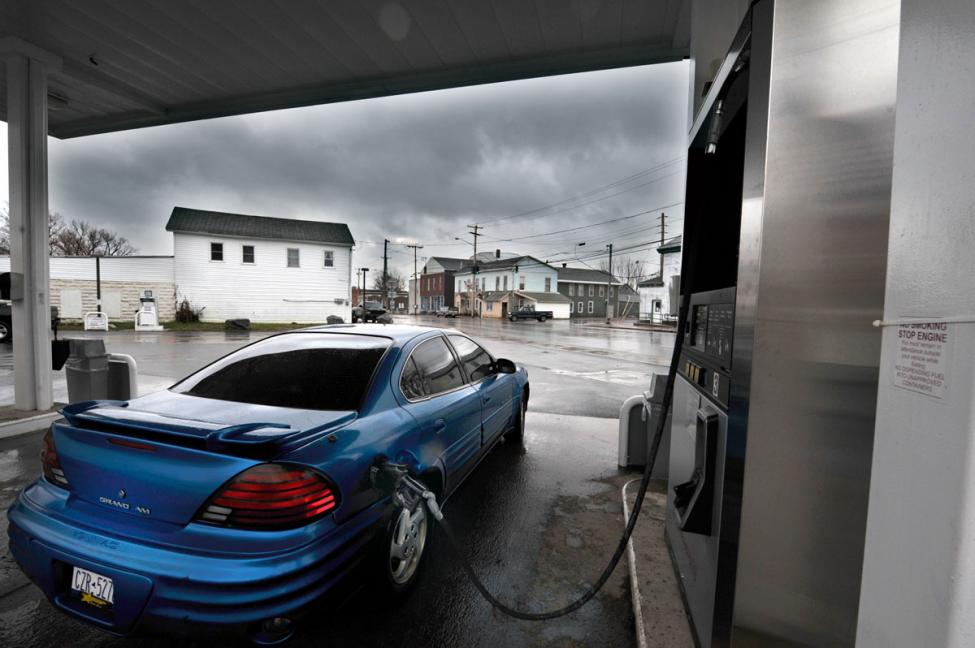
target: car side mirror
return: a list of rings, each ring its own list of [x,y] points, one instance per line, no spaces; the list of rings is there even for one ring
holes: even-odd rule
[[[516,365],[511,361],[507,359],[502,358],[498,358],[495,363],[495,366],[498,373],[507,374],[512,374],[516,372]]]

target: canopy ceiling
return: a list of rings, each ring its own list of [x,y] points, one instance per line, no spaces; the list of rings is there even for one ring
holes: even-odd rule
[[[688,55],[689,7],[685,0],[309,0],[14,0],[0,3],[0,37],[15,36],[62,58],[62,68],[51,76],[49,87],[49,133],[64,138],[205,118],[539,76],[679,60]],[[0,90],[6,90],[0,65]]]

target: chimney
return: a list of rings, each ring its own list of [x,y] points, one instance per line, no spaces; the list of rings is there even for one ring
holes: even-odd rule
[[[567,263],[562,263],[562,267],[565,268],[567,267]]]
[[[500,249],[496,249],[495,254],[496,259],[500,259],[501,254],[501,250]]]

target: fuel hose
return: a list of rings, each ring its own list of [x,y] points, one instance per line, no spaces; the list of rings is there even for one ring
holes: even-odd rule
[[[443,516],[434,515],[447,538],[448,543],[467,576],[485,600],[502,613],[517,619],[531,621],[550,620],[567,615],[581,608],[594,597],[609,579],[625,552],[627,544],[638,520],[649,484],[672,401],[674,384],[683,342],[682,331],[686,320],[689,298],[685,295],[682,299],[678,320],[677,334],[662,405],[648,453],[646,465],[633,509],[624,531],[610,560],[596,581],[575,601],[558,609],[542,612],[523,611],[511,607],[502,602],[488,590],[476,573],[463,551],[453,529]]]

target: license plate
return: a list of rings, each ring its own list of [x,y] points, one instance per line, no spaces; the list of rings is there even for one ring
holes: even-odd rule
[[[81,593],[81,601],[100,608],[106,608],[114,604],[114,585],[112,579],[88,570],[77,567],[73,567],[71,590]]]

